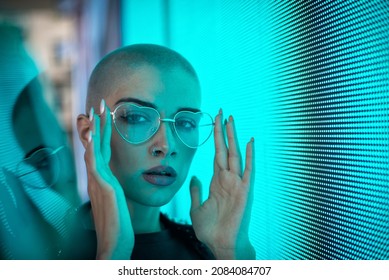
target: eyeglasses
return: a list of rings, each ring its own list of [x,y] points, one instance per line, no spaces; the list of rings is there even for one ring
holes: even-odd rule
[[[17,166],[16,171],[17,177],[21,179],[22,182],[32,187],[39,188],[51,187],[57,182],[60,172],[60,161],[57,154],[60,150],[64,149],[65,146],[61,146],[54,150],[51,148],[42,148],[36,151],[28,157],[19,162]]]
[[[113,122],[116,129],[120,136],[126,141],[132,144],[139,144],[148,141],[152,136],[156,134],[162,122],[166,122],[171,124],[178,138],[189,148],[197,148],[206,142],[209,138],[211,136],[214,124],[212,117],[208,113],[199,112],[181,111],[176,113],[173,119],[165,118],[162,119],[159,113],[156,109],[149,107],[144,107],[131,103],[120,103],[111,114],[113,118]]]

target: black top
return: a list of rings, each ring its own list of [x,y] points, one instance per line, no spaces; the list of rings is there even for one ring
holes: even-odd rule
[[[177,223],[170,220],[165,215],[161,214],[160,220],[165,229],[159,232],[135,235],[135,243],[131,258],[133,260],[183,260],[214,259],[214,257],[208,248],[196,238],[194,230],[191,225]],[[97,241],[96,234],[91,216],[91,209],[90,202],[82,207],[79,211],[81,230],[77,230],[78,242],[74,242],[72,252],[69,252],[69,257],[74,259],[96,259]]]

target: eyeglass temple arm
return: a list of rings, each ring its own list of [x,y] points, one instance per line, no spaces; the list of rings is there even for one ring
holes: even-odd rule
[[[59,147],[54,150],[51,154],[52,155],[56,154],[56,153],[65,148],[65,146],[63,145]]]

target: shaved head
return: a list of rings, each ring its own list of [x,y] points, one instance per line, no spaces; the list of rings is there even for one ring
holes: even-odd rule
[[[180,54],[168,48],[162,46],[151,44],[134,44],[136,45],[125,46],[114,51],[105,56],[97,65],[93,71],[89,80],[86,104],[86,112],[89,112],[91,107],[98,108],[100,101],[116,91],[116,86],[118,82],[128,78],[136,71],[138,67],[145,65],[151,65],[163,71],[170,71],[177,68],[181,68],[193,77],[197,83],[199,83],[197,75],[191,64]]]

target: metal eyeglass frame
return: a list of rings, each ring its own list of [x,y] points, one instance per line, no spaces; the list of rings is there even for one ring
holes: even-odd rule
[[[195,114],[199,113],[208,115],[212,123],[208,125],[213,125],[214,127],[215,123],[211,115],[207,113],[203,112],[196,112],[196,113],[189,111],[180,111],[175,114],[173,118],[161,118],[160,114],[155,108],[142,106],[138,106],[137,104],[130,102],[124,102],[119,104],[119,105],[115,107],[114,111],[110,112],[116,131],[118,132],[122,139],[131,144],[140,144],[146,142],[150,139],[159,131],[161,124],[161,122],[166,122],[172,124],[172,126],[176,136],[178,137],[183,144],[190,148],[195,149],[206,143],[211,136],[213,130],[211,129],[209,134],[205,140],[200,144],[196,146],[191,146],[187,144],[182,140],[177,131],[175,125],[176,120],[175,119],[177,115],[183,112],[185,112]],[[116,124],[116,113],[119,108],[128,104],[130,104],[140,109],[145,108],[150,109],[155,111],[159,117],[158,118],[158,126],[155,130],[149,137],[142,141],[136,142],[130,141],[124,137],[117,127]]]
[[[27,161],[31,159],[39,153],[43,151],[43,150],[47,150],[51,152],[47,154],[47,157],[51,156],[55,156],[58,152],[64,149],[65,147],[66,146],[62,145],[55,149],[48,147],[44,147],[39,149],[35,151],[29,156],[18,162],[16,166],[16,177],[19,178],[23,177],[30,174],[37,172],[39,172],[40,168],[38,167],[32,167],[33,170],[26,172],[23,173],[19,172],[20,166],[22,163]],[[42,187],[29,185],[30,186],[36,188],[41,188],[50,187],[54,185],[55,185],[58,180],[59,175],[59,171],[58,174],[52,175],[56,177],[54,178],[53,178],[52,182],[48,183],[47,186]],[[60,164],[60,163],[57,157],[58,164]]]

